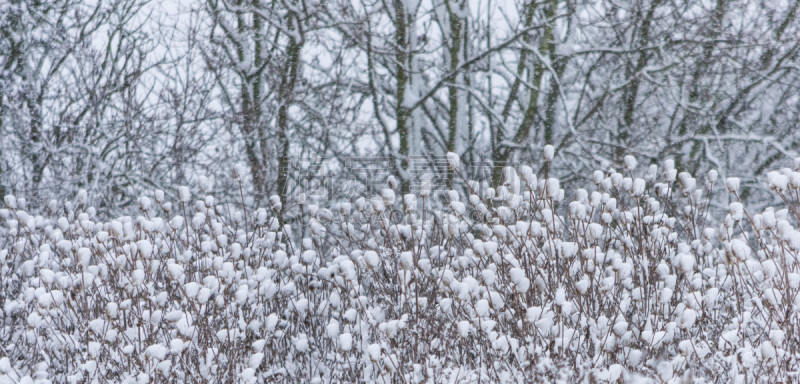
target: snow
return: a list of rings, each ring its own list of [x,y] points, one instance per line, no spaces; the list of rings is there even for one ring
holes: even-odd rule
[[[543,146],[543,158],[545,162],[549,162],[553,160],[554,156],[554,149],[553,145],[547,145]]]
[[[695,322],[698,316],[698,314],[695,310],[691,309],[686,309],[681,316],[680,324],[681,328],[686,329],[690,329],[695,326]]]
[[[644,194],[645,190],[645,184],[646,186],[645,180],[640,178],[637,178],[633,180],[632,191],[632,195],[637,196],[641,196]]]
[[[349,333],[342,333],[339,337],[339,345],[341,350],[346,351],[346,352],[351,350],[352,348],[352,341],[353,343],[352,335]]]
[[[736,256],[739,260],[743,261],[749,259],[751,254],[751,249],[747,243],[740,239],[733,239],[730,243],[730,249],[734,256]]]
[[[673,266],[683,273],[688,275],[694,271],[694,267],[696,263],[696,259],[692,254],[688,253],[681,253],[676,256],[673,260]]]
[[[179,213],[194,218],[190,232],[169,228],[180,216],[156,217],[158,208],[140,198],[136,208],[151,207],[153,215],[124,217],[104,222],[83,211],[52,218],[26,213],[15,217],[34,221],[29,234],[18,232],[0,252],[2,283],[4,336],[13,329],[16,345],[36,348],[72,375],[109,374],[113,359],[130,359],[142,354],[145,368],[132,368],[125,377],[200,374],[232,364],[244,379],[258,381],[270,372],[290,372],[309,382],[302,366],[319,369],[319,382],[355,374],[353,380],[371,382],[403,372],[410,378],[463,370],[465,377],[487,376],[485,381],[523,382],[528,371],[496,364],[494,377],[476,360],[506,361],[511,353],[522,361],[536,361],[547,375],[559,373],[553,355],[601,380],[672,380],[683,377],[703,359],[709,373],[727,380],[732,370],[777,369],[793,359],[794,328],[785,326],[798,307],[800,233],[793,210],[786,207],[758,208],[734,198],[701,211],[714,191],[697,194],[695,177],[684,173],[676,176],[687,193],[654,195],[659,183],[640,178],[628,159],[625,174],[614,171],[592,175],[598,186],[566,191],[572,201],[558,202],[570,182],[518,172],[536,193],[513,187],[516,171],[504,170],[507,185],[498,186],[492,198],[481,199],[479,190],[444,189],[418,206],[416,193],[403,194],[404,222],[353,223],[341,212],[354,209],[338,203],[329,209],[308,202],[308,217],[294,224],[296,235],[283,231],[266,208],[246,216],[209,208],[207,196],[200,196]],[[0,373],[16,381],[38,373],[14,347],[0,353]],[[355,204],[357,213],[399,208],[395,189],[384,189],[379,195]],[[783,170],[773,177],[774,192],[795,188],[790,180],[782,186]],[[63,357],[77,347],[86,354],[73,363]],[[409,360],[409,344],[430,352]],[[621,188],[604,189],[605,179]],[[756,229],[750,228],[747,216],[752,214]],[[657,349],[663,361],[648,355]],[[479,221],[470,210],[486,215]],[[575,380],[589,379],[574,371]]]
[[[92,255],[91,250],[85,247],[80,247],[77,252],[78,258],[78,262],[83,268],[87,268],[90,265],[91,261],[91,257]]]
[[[547,195],[551,197],[553,197],[558,196],[560,188],[560,183],[559,179],[555,178],[549,178],[546,182],[546,187]]]
[[[466,212],[466,207],[464,203],[457,201],[451,201],[450,206],[453,211],[456,215],[464,215]]]
[[[146,348],[145,353],[146,356],[159,361],[164,360],[169,352],[169,349],[159,344],[155,344]]]
[[[383,200],[384,205],[388,207],[390,207],[394,205],[395,201],[395,194],[393,190],[388,188],[386,188],[381,191],[381,196]]]
[[[7,195],[5,196],[4,197],[4,202],[7,208],[12,209],[17,209],[17,202],[15,196],[11,195]]]
[[[726,183],[725,183],[727,190],[731,192],[732,193],[737,193],[739,189],[740,185],[740,179],[736,177],[730,177],[726,179]]]
[[[188,187],[186,186],[182,186],[178,187],[178,199],[180,202],[185,204],[190,202],[191,198],[191,195]]]
[[[537,183],[536,177],[534,174],[533,170],[530,166],[524,165],[520,167],[519,174],[522,180],[526,182],[528,186],[535,186]]]
[[[316,251],[312,250],[307,250],[303,252],[301,257],[302,261],[306,264],[313,264],[317,257],[317,255]]]
[[[729,207],[729,214],[730,212],[732,218],[737,221],[742,220],[744,216],[744,209],[742,203],[738,202],[732,202]]]
[[[446,155],[449,167],[456,170],[459,169],[461,164],[459,155],[455,153],[449,151]]]
[[[293,339],[293,344],[296,351],[300,353],[304,353],[309,351],[310,346],[308,338],[306,335],[301,333]]]
[[[338,321],[334,319],[331,319],[326,327],[326,335],[331,338],[333,339],[339,336],[340,329],[340,325]]]
[[[668,169],[664,171],[666,181],[670,182],[675,182],[677,175],[677,170],[675,169]]]
[[[481,299],[476,302],[475,307],[476,314],[480,317],[487,317],[489,314],[489,303],[487,300]]]
[[[170,353],[175,354],[180,354],[185,348],[185,344],[183,340],[178,338],[177,338],[170,340],[169,349]]]
[[[136,242],[138,250],[142,256],[142,257],[147,258],[151,258],[153,253],[153,245],[147,240],[141,240]]]
[[[377,253],[377,252],[369,250],[365,252],[364,253],[364,260],[367,265],[370,269],[376,269],[380,264],[380,258]]]
[[[783,192],[788,187],[789,183],[789,178],[785,175],[777,171],[771,171],[767,173],[767,178],[769,187],[779,192]]]
[[[785,331],[777,329],[773,330],[769,330],[769,338],[772,344],[776,346],[782,346],[785,339]]]
[[[338,265],[339,269],[339,274],[347,280],[355,280],[357,276],[355,266],[353,262],[349,260],[341,260]]]
[[[624,158],[624,162],[626,170],[631,171],[635,170],[635,169],[637,165],[637,161],[635,157],[631,155],[626,155]]]
[[[403,201],[405,209],[409,211],[413,211],[416,210],[417,206],[417,196],[413,194],[405,194],[403,197]]]
[[[374,212],[378,213],[382,213],[385,209],[386,207],[384,202],[382,198],[380,197],[374,197],[370,199],[370,203]]]
[[[195,298],[197,295],[200,289],[200,285],[195,282],[191,282],[184,285],[184,289],[188,298]]]
[[[370,344],[367,348],[367,354],[372,361],[379,361],[379,359],[381,355],[381,349],[380,345],[376,344]]]
[[[206,304],[211,296],[212,292],[209,288],[205,287],[203,287],[198,290],[196,297],[196,301],[197,300],[199,304]]]

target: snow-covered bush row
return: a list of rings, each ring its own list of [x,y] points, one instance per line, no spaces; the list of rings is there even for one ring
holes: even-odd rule
[[[272,199],[272,207],[246,212],[184,187],[177,188],[178,201],[167,202],[162,191],[140,199],[137,215],[102,222],[80,194],[75,202],[50,204],[48,217],[27,213],[23,198],[5,197],[0,265],[0,382],[141,382],[169,380],[175,382],[606,382],[703,380],[713,382],[793,381],[800,369],[800,231],[800,172],[788,169],[772,172],[766,182],[787,205],[750,213],[737,199],[738,179],[717,180],[716,171],[697,178],[677,171],[671,162],[641,170],[628,157],[625,169],[594,172],[595,190],[564,190],[558,179],[536,174],[528,167],[505,169],[505,184],[494,189],[465,181],[463,191],[443,191],[440,197],[428,190],[402,196],[394,190],[329,207],[305,206],[305,228],[279,225],[280,200]],[[721,214],[709,206],[711,193],[731,201]],[[449,158],[457,173],[458,158]]]

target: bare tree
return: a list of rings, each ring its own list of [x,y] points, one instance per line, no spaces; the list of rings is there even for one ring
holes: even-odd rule
[[[2,84],[4,98],[1,109],[3,140],[3,184],[15,192],[25,194],[32,198],[62,197],[82,188],[119,197],[129,192],[137,181],[129,172],[134,166],[139,149],[137,143],[144,139],[151,123],[145,107],[149,92],[139,81],[154,65],[147,54],[153,47],[144,30],[144,22],[140,18],[144,2],[136,0],[121,0],[88,4],[77,1],[47,2],[13,2],[4,16],[3,44],[9,47],[9,55],[3,57],[4,74]]]

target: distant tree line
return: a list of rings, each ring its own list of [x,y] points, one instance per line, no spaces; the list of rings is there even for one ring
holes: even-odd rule
[[[288,210],[304,188],[321,178],[306,166],[325,158],[331,165],[324,171],[368,189],[371,179],[353,170],[375,158],[386,159],[384,170],[406,191],[412,188],[419,158],[432,167],[449,151],[463,158],[468,178],[481,178],[487,187],[503,183],[503,165],[516,162],[544,168],[539,154],[546,143],[555,145],[555,158],[547,170],[567,180],[580,180],[592,170],[619,167],[625,154],[633,154],[646,164],[672,157],[680,171],[744,175],[743,199],[761,199],[767,188],[758,186],[754,178],[800,154],[800,27],[797,1],[717,0],[713,1],[647,0],[479,0],[199,0],[191,2],[132,0],[12,0],[0,3],[0,196],[9,193],[35,200],[63,199],[84,188],[98,208],[111,212],[135,203],[141,192],[198,182],[200,176],[214,176],[219,195],[240,196],[232,175],[236,164],[243,164],[249,178],[248,203],[258,207],[277,195]],[[343,196],[344,182],[326,186],[332,198]]]

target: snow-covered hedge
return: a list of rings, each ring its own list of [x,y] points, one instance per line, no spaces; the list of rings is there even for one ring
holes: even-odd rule
[[[169,202],[162,191],[140,199],[138,216],[101,221],[80,194],[75,202],[50,204],[48,217],[28,213],[22,201],[6,195],[0,246],[0,382],[141,382],[169,380],[173,382],[507,382],[540,381],[655,382],[702,378],[713,382],[794,381],[800,366],[800,231],[800,172],[786,168],[769,174],[768,184],[787,205],[750,213],[737,199],[738,179],[717,180],[716,172],[697,179],[666,164],[640,171],[629,157],[624,171],[594,172],[595,190],[564,190],[556,178],[535,175],[530,167],[506,168],[504,185],[495,190],[467,181],[462,191],[405,195],[387,188],[380,196],[335,204],[329,209],[307,205],[305,227],[279,226],[277,198],[269,208],[246,212],[228,204],[217,204],[212,196],[177,187],[177,201]],[[731,202],[723,210],[711,208],[711,194]]]

